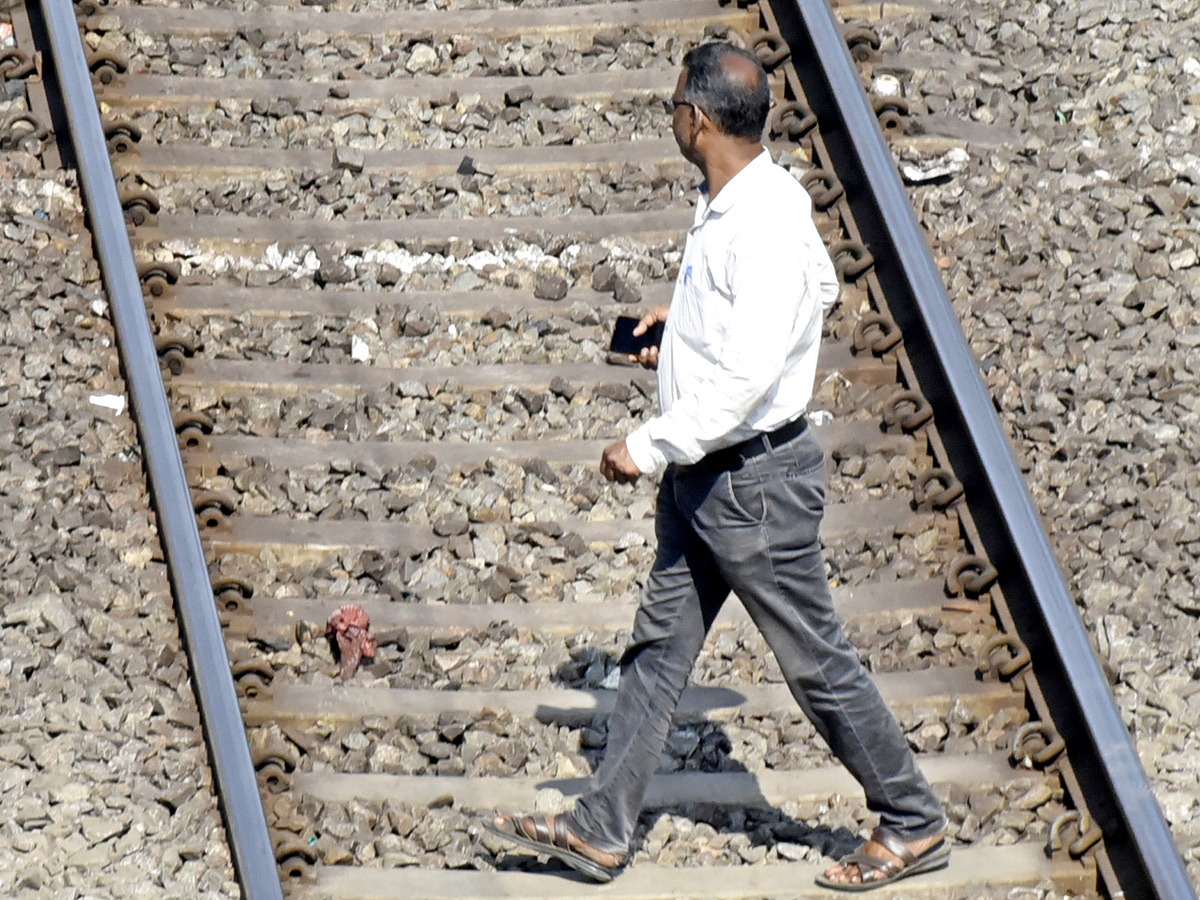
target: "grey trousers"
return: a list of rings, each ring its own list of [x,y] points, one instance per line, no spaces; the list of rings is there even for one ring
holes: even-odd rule
[[[775,654],[791,692],[837,758],[863,786],[869,809],[879,815],[881,824],[906,843],[932,836],[946,826],[945,814],[917,766],[903,734],[850,645],[832,606],[818,535],[825,499],[825,455],[810,428],[792,440],[725,471],[706,464],[668,467],[660,487],[656,513],[657,556],[637,612],[630,642],[621,660],[621,675],[615,707],[609,718],[606,751],[588,789],[567,818],[571,832],[598,849],[619,854],[628,851],[650,777],[656,771],[676,706],[706,635],[730,589],[736,593]]]

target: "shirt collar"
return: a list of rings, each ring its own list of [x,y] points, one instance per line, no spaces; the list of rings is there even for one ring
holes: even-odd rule
[[[707,193],[707,184],[701,186],[704,190],[702,197],[705,202],[705,214],[724,214],[730,209],[741,195],[752,189],[752,185],[756,178],[756,173],[766,166],[774,165],[769,153],[764,147],[760,154],[752,160],[728,181],[713,201],[709,201]]]

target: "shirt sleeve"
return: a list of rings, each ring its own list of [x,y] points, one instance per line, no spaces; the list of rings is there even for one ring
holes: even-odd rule
[[[668,412],[645,423],[626,440],[632,459],[644,473],[656,471],[670,462],[689,464],[730,443],[729,435],[743,423],[781,378],[799,334],[832,303],[827,274],[818,261],[829,262],[823,246],[810,247],[803,232],[785,228],[758,228],[740,240],[727,259],[733,310],[718,359],[707,377],[675,401]]]

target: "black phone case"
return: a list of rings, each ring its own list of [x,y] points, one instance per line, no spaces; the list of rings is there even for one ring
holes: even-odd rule
[[[637,355],[643,349],[659,345],[661,341],[663,332],[663,322],[656,323],[649,328],[645,334],[636,337],[631,333],[641,319],[632,317],[620,316],[616,321],[609,346],[610,351],[615,353]]]

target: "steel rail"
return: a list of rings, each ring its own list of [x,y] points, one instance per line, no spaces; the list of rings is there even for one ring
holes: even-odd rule
[[[52,64],[45,74],[57,90],[49,93],[61,105],[56,120],[66,125],[90,223],[95,250],[108,296],[120,355],[174,597],[236,873],[246,900],[282,900],[282,891],[198,529],[127,230],[77,21],[70,0],[40,0],[40,12],[31,2],[28,7],[39,47]]]
[[[1076,771],[1089,773],[1087,803],[1104,836],[1105,847],[1120,884],[1109,888],[1135,900],[1182,900],[1197,897],[1093,650],[971,352],[833,14],[825,0],[769,0],[784,39],[815,77],[803,85],[859,228],[874,257],[876,273],[885,290],[891,314],[899,324],[923,393],[934,408],[937,425],[990,557],[1001,574],[1001,585],[1020,637],[1032,652],[1037,678]]]

